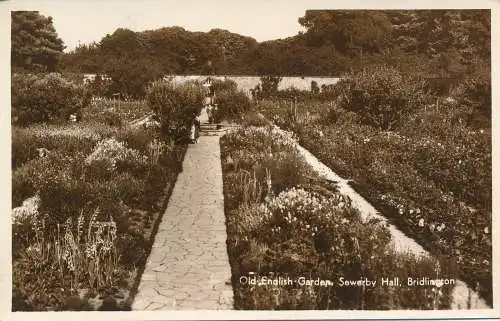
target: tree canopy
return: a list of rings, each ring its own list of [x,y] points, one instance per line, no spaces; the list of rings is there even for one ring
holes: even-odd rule
[[[12,66],[28,70],[49,71],[54,71],[64,48],[63,41],[59,38],[53,25],[52,18],[43,16],[38,11],[13,11],[11,15],[12,20],[11,33],[11,54]]]
[[[490,12],[486,10],[309,10],[297,21],[306,29],[295,36],[259,43],[255,39],[220,29],[214,29],[207,32],[191,32],[179,27],[168,27],[140,32],[118,28],[113,34],[105,36],[99,43],[81,46],[64,56],[63,67],[78,72],[103,73],[106,65],[116,63],[122,59],[150,61],[160,74],[212,74],[298,76],[311,75],[338,76],[344,73],[367,65],[385,63],[402,65],[417,72],[431,72],[437,77],[455,76],[465,72],[474,64],[490,62]]]

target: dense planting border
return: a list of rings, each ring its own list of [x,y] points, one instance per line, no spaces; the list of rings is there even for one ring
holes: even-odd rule
[[[349,180],[348,183],[354,190],[372,204],[375,209],[390,220],[397,227],[404,233],[415,240],[428,251],[439,256],[445,256],[442,250],[434,242],[429,233],[423,233],[414,230],[408,220],[398,214],[398,210],[393,206],[371,194],[371,187],[355,180]],[[483,278],[478,278],[475,274],[473,270],[462,265],[460,269],[460,278],[464,280],[470,288],[478,290],[479,294],[485,299],[488,305],[492,306],[493,302],[492,287],[493,283],[491,271],[489,277]],[[301,136],[299,132],[287,127],[285,130],[291,130],[298,135],[299,143],[305,148],[312,152],[317,158],[328,166],[335,172],[345,178],[351,177],[347,171],[337,167],[329,158],[319,153],[315,153],[318,147]],[[477,287],[477,281],[481,286]],[[269,123],[273,123],[266,118]]]
[[[436,245],[430,237],[429,233],[422,233],[412,228],[412,224],[404,217],[398,213],[398,209],[384,201],[378,198],[371,193],[371,187],[355,180],[349,180],[348,183],[354,190],[364,198],[380,213],[387,218],[399,229],[408,236],[416,240],[426,250],[438,256],[445,255],[441,249]],[[489,278],[482,278],[478,281],[473,271],[468,270],[466,266],[460,267],[460,278],[465,281],[470,288],[474,289],[478,288],[476,282],[479,282],[482,286],[479,290],[480,295],[484,298],[489,305],[493,306],[493,296],[492,294],[493,282],[491,273]],[[341,175],[345,178],[350,176],[345,171],[338,168],[327,158],[321,155],[317,155],[318,159],[326,164],[335,172]],[[304,140],[299,138],[301,145],[312,152],[316,147],[310,145]]]
[[[277,192],[263,201],[262,197],[256,197],[251,188],[240,188],[240,176],[245,176],[252,164],[258,164],[254,169],[259,173],[263,165],[279,172],[279,163],[293,163],[296,159],[283,159],[279,147],[272,152],[278,154],[278,163],[274,163],[263,154],[269,140],[259,141],[261,136],[249,137],[241,136],[237,135],[221,139],[221,164],[223,171],[224,205],[228,237],[227,243],[236,309],[363,309],[421,309],[438,308],[435,300],[429,307],[428,292],[422,288],[405,287],[393,289],[381,288],[360,292],[355,289],[305,290],[295,287],[273,294],[274,287],[260,286],[248,288],[241,284],[240,276],[244,276],[251,271],[276,275],[293,278],[302,273],[327,276],[333,279],[347,274],[356,279],[357,268],[363,275],[377,278],[386,273],[404,278],[419,273],[430,275],[436,273],[436,259],[423,259],[387,250],[385,242],[390,242],[390,235],[367,222],[359,224],[355,212],[350,211],[342,220],[343,213],[334,203],[326,206],[333,215],[317,220],[317,208],[293,204],[299,204],[313,195],[322,195],[319,199],[335,201],[339,196],[335,186],[324,181],[319,177],[302,169],[301,165],[288,174],[299,177],[283,184],[283,195]],[[449,310],[450,289],[445,287],[443,300],[438,307]],[[454,275],[447,263],[441,260],[441,267],[445,275]],[[353,237],[360,242],[357,246],[344,248],[344,240],[348,244]],[[297,196],[295,187],[304,190],[306,197],[293,201]],[[334,243],[336,249],[322,243],[325,236]],[[349,225],[349,237],[344,234],[345,224]],[[309,234],[315,226],[320,226],[318,233]],[[259,180],[257,186],[263,183],[258,174],[252,178]],[[293,229],[295,219],[299,221],[298,230]],[[271,221],[267,221],[269,213],[263,207],[271,210]],[[315,244],[311,249],[308,244],[311,240]],[[288,235],[283,240],[279,235]],[[279,234],[282,227],[285,234]],[[325,259],[330,263],[323,265]],[[274,175],[279,180],[283,177]]]

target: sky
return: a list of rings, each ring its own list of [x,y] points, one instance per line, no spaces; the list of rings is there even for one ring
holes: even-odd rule
[[[307,2],[299,1],[294,2],[279,0],[230,1],[214,0],[209,1],[195,0],[144,0],[140,1],[132,0],[79,1],[75,0],[45,0],[43,1],[13,1],[14,9],[35,10],[46,16],[52,16],[55,29],[67,47],[66,51],[71,50],[80,43],[89,43],[93,41],[100,41],[106,34],[110,34],[120,27],[138,31],[161,28],[167,26],[180,26],[190,31],[208,31],[214,28],[226,29],[232,32],[252,37],[259,41],[263,41],[296,35],[302,28],[298,22],[298,18],[304,15],[306,9],[310,7]],[[329,1],[315,1],[319,3]]]
[[[304,16],[306,9],[373,8],[416,8],[417,3],[419,7],[427,8],[436,2],[432,0],[421,0],[417,2],[408,0],[389,1],[343,0],[244,0],[240,1],[232,0],[11,0],[3,2],[13,10],[38,10],[41,14],[52,17],[56,31],[67,47],[65,51],[73,50],[78,44],[98,42],[107,34],[111,34],[119,27],[140,31],[170,26],[180,26],[190,31],[208,31],[214,28],[224,29],[243,35],[252,37],[258,41],[263,41],[293,36],[303,29],[298,22],[298,18]],[[439,0],[444,7],[463,6],[463,1],[451,0]]]

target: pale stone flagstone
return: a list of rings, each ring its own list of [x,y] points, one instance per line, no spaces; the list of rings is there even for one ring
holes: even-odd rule
[[[226,245],[226,235],[219,140],[219,136],[201,136],[198,144],[189,145],[183,164],[183,170],[179,175],[161,222],[136,295],[132,306],[133,310],[205,309],[214,310],[233,310],[233,293],[230,283],[231,274]],[[202,122],[207,115],[201,114]]]

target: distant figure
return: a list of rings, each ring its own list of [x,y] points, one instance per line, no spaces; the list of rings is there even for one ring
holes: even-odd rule
[[[213,106],[213,112],[212,110],[213,117],[213,121],[216,122],[216,118],[215,115],[217,115],[218,107],[217,103],[216,105],[215,103]]]
[[[208,106],[207,104],[206,110],[208,117],[208,121],[211,125],[213,122],[213,113],[214,109],[212,105],[210,103]]]
[[[199,115],[197,115],[191,127],[190,136],[191,143],[198,143],[200,127],[200,122]]]

